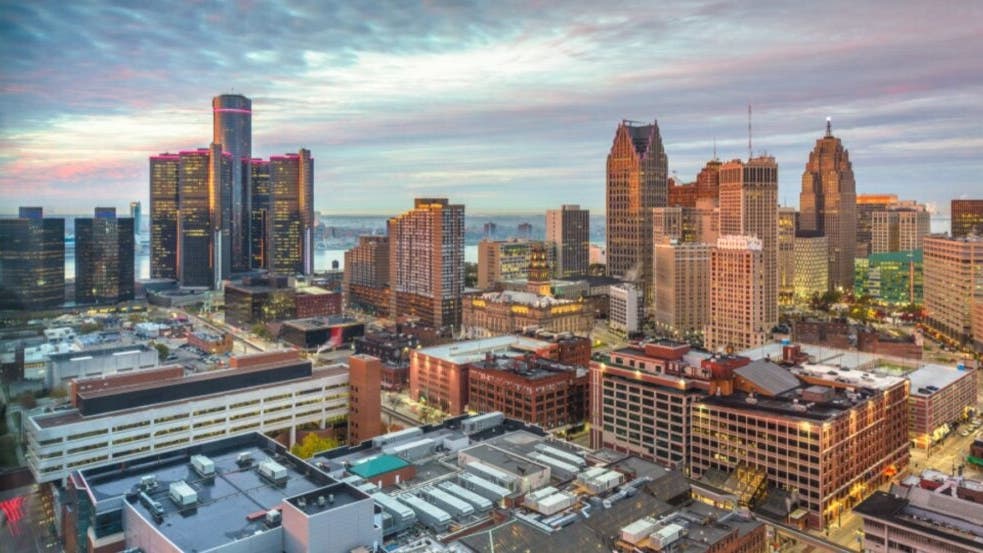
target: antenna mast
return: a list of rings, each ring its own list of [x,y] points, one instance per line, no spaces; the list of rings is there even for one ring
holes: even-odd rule
[[[748,105],[748,159],[750,160],[752,157],[752,108],[750,102]]]

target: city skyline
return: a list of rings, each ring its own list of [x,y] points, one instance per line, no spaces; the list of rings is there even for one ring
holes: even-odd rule
[[[44,205],[47,213],[88,212],[95,206],[147,202],[147,155],[207,145],[212,119],[206,103],[217,94],[235,92],[254,100],[254,155],[265,157],[308,147],[321,162],[315,183],[316,209],[325,213],[395,214],[417,196],[452,196],[473,212],[540,211],[573,202],[600,214],[604,204],[604,157],[620,120],[659,121],[672,175],[688,183],[716,150],[719,159],[748,158],[746,104],[753,104],[753,153],[774,155],[780,167],[779,202],[796,206],[801,172],[828,116],[851,153],[859,193],[892,192],[948,211],[948,200],[975,193],[980,165],[983,58],[952,53],[983,50],[983,6],[967,4],[948,9],[916,4],[775,7],[679,3],[649,11],[569,5],[544,10],[519,4],[400,8],[366,11],[343,4],[282,6],[245,3],[233,12],[182,3],[166,11],[85,3],[65,7],[47,2],[4,7],[1,45],[20,54],[5,62],[0,97],[0,187],[4,214],[21,205]],[[52,52],[57,52],[58,70],[51,69]]]

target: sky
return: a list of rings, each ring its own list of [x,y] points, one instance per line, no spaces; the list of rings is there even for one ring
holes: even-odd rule
[[[253,155],[260,158],[308,147],[315,158],[315,209],[332,214],[392,214],[407,210],[416,196],[445,196],[474,213],[538,212],[570,202],[603,212],[606,157],[620,120],[658,121],[673,175],[688,183],[715,151],[723,160],[748,156],[747,105],[753,105],[752,151],[776,156],[779,166],[779,200],[797,206],[804,163],[830,116],[834,132],[849,150],[859,193],[896,193],[903,198],[934,203],[944,213],[953,197],[983,197],[983,1],[676,2],[518,1],[281,2],[61,2],[0,0],[0,213],[13,213],[19,205],[40,205],[53,214],[89,213],[96,206],[124,206],[148,198],[148,156],[208,145],[211,138],[211,97],[233,91],[253,100]]]

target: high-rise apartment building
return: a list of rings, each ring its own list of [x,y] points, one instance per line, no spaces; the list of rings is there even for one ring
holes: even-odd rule
[[[657,327],[680,338],[687,338],[703,332],[709,316],[709,295],[711,246],[706,243],[655,243],[654,248],[654,285],[653,302],[655,323]]]
[[[250,269],[250,248],[251,188],[250,184],[251,136],[251,100],[240,94],[224,94],[212,98],[213,124],[213,143],[221,145],[222,151],[230,155],[232,164],[229,231],[230,241],[231,271],[244,271]]]
[[[643,311],[642,294],[634,284],[628,282],[609,286],[609,327],[613,330],[626,335],[637,332],[641,329],[641,320]]]
[[[971,304],[983,297],[983,236],[952,238],[941,236],[929,236],[924,239],[923,260],[924,306],[927,313],[926,325],[955,342],[966,343],[972,339],[972,327]]]
[[[75,252],[76,282],[75,291],[76,302],[80,304],[99,303],[113,303],[134,299],[134,220],[130,218],[117,218],[115,208],[97,208],[93,218],[75,218],[76,247]]]
[[[930,215],[923,205],[916,205],[911,207],[896,207],[883,211],[876,211],[872,213],[871,226],[871,244],[870,248],[872,254],[921,250],[923,238],[930,233]]]
[[[829,273],[829,285],[831,289],[841,288],[847,290],[852,288],[854,280],[854,262],[857,239],[856,204],[856,190],[854,176],[848,152],[843,146],[840,139],[832,134],[831,125],[828,120],[825,136],[817,140],[815,148],[811,153],[802,177],[802,190],[800,196],[800,230],[818,232],[828,238],[830,268]]]
[[[461,323],[461,296],[464,286],[464,205],[450,204],[446,198],[416,198],[413,209],[389,220],[388,227],[390,249],[391,315],[396,316],[416,316],[425,324],[434,327],[453,326],[459,328]]]
[[[961,237],[973,234],[983,237],[983,199],[955,199],[951,201],[951,235],[954,237]]]
[[[765,291],[766,272],[765,253],[762,239],[751,236],[721,236],[711,254],[709,288],[709,316],[705,331],[705,347],[711,351],[739,351],[759,346],[763,344],[774,323],[766,320]]]
[[[873,213],[887,210],[889,206],[898,204],[898,195],[890,194],[857,194],[856,198],[857,236],[856,258],[866,258],[871,252]]]
[[[607,161],[606,194],[606,218],[607,270],[609,275],[629,280],[640,284],[646,298],[651,294],[652,247],[651,208],[666,206],[668,193],[667,176],[667,160],[657,122],[647,125],[641,125],[624,120],[618,127]]]
[[[389,313],[390,305],[390,249],[389,238],[384,236],[360,236],[356,246],[344,253],[343,291],[345,304],[349,307],[383,315]]]
[[[313,272],[313,229],[315,224],[313,206],[313,170],[314,162],[309,150],[300,149],[298,153],[270,157],[270,234],[267,240],[270,257],[270,270],[275,273],[288,275],[303,274],[308,275]]]
[[[30,310],[61,306],[65,300],[65,283],[64,268],[65,246],[64,218],[45,218],[41,207],[21,207],[17,218],[0,219],[0,309],[21,309]]]
[[[179,200],[178,188],[181,156],[177,154],[163,153],[149,159],[150,197],[150,277],[155,278],[178,279],[178,234]]]
[[[589,262],[589,210],[581,209],[579,205],[563,205],[560,209],[546,211],[546,241],[554,243],[555,253],[555,273],[559,278],[577,275],[583,275],[587,273]]]
[[[777,199],[778,177],[778,167],[773,157],[757,157],[745,162],[734,160],[723,164],[720,170],[720,216],[719,231],[721,236],[751,236],[760,239],[762,271],[762,318],[759,322],[764,332],[769,332],[778,321],[778,204]]]
[[[249,164],[251,193],[250,198],[250,223],[249,228],[250,250],[250,269],[269,269],[271,261],[269,238],[272,234],[272,210],[271,205],[272,191],[271,184],[270,161],[261,159],[252,159]]]
[[[779,301],[784,304],[791,302],[794,297],[794,279],[795,259],[794,252],[798,215],[797,211],[790,207],[780,207],[778,211],[778,256],[777,263],[779,274],[778,279]]]

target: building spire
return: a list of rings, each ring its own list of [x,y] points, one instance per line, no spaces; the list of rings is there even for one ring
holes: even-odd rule
[[[831,124],[831,117],[827,117],[826,120],[826,137],[832,137]]]

